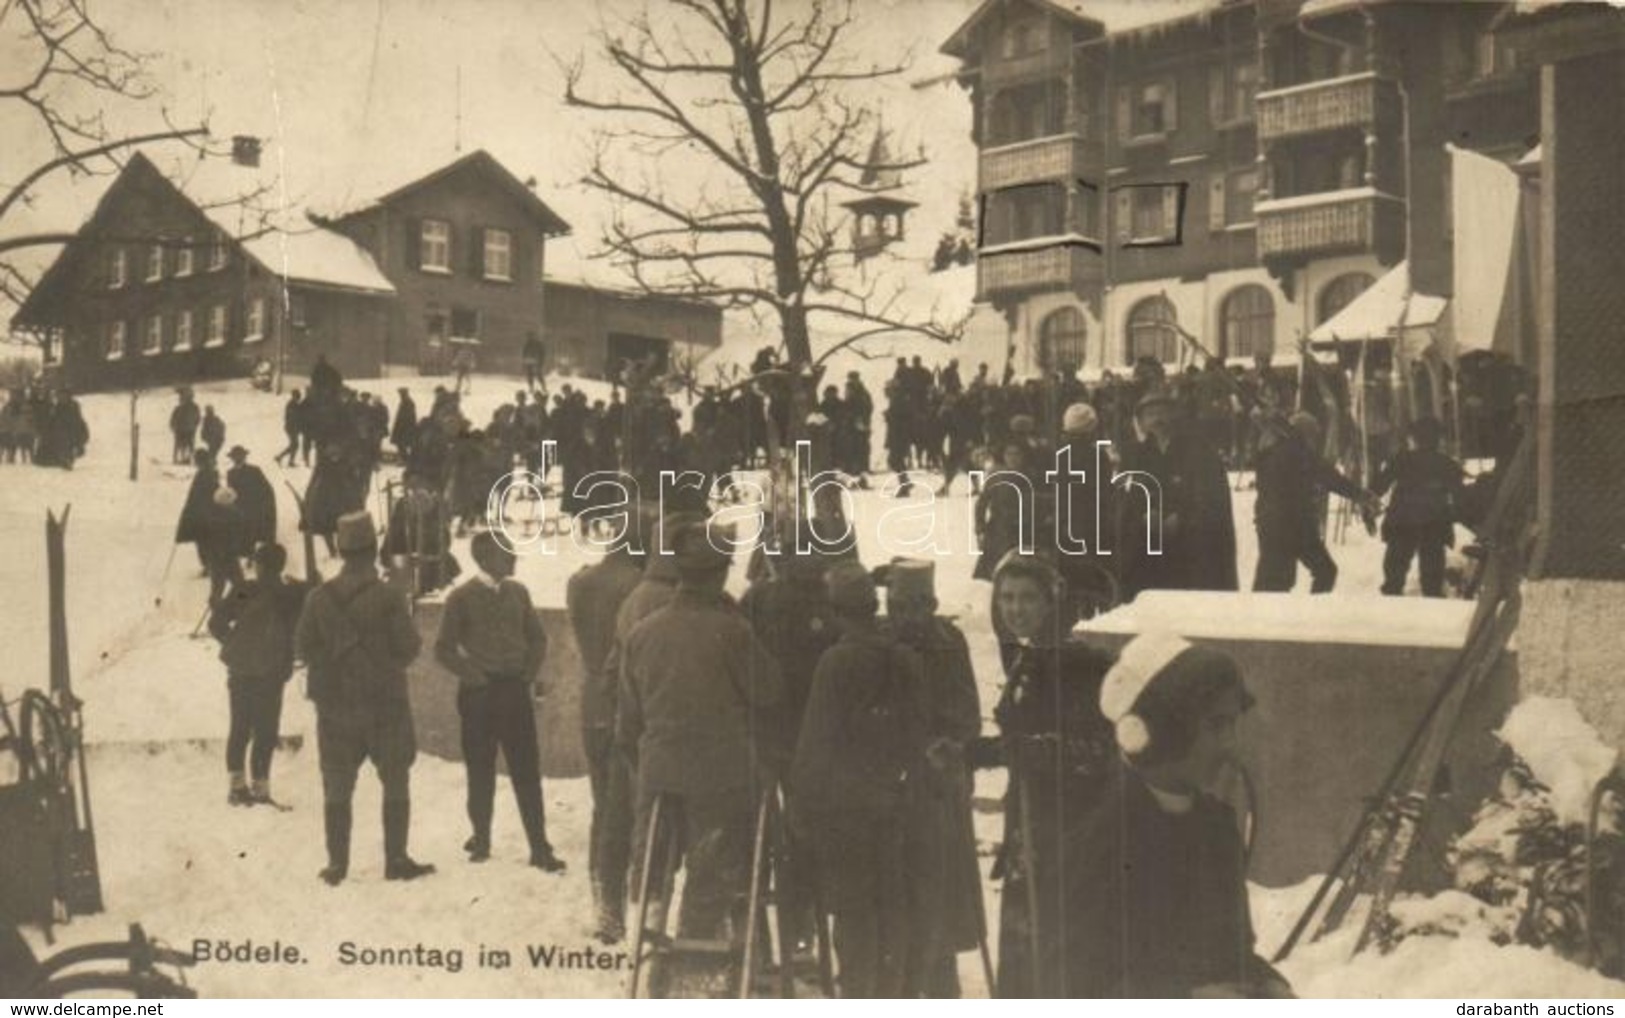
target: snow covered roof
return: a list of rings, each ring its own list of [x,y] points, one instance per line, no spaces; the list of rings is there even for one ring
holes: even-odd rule
[[[1158,629],[1191,638],[1239,641],[1262,640],[1297,643],[1353,644],[1450,648],[1462,646],[1475,603],[1458,599],[1394,598],[1374,594],[1370,596],[1310,597],[1290,594],[1152,590],[1144,592],[1132,603],[1079,624],[1078,632],[1129,635]]]
[[[383,274],[370,254],[346,237],[330,230],[312,228],[298,232],[277,231],[244,241],[243,248],[269,271],[290,281],[393,294],[395,289]]]
[[[1446,297],[1412,292],[1407,261],[1401,261],[1357,298],[1310,334],[1310,342],[1317,344],[1338,341],[1358,341],[1393,337],[1397,330],[1433,326],[1439,322],[1448,303]]]

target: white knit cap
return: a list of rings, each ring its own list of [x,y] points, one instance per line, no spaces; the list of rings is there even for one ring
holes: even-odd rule
[[[1137,636],[1124,646],[1117,661],[1108,672],[1101,686],[1100,705],[1103,716],[1114,724],[1119,745],[1124,752],[1135,754],[1149,746],[1149,730],[1133,711],[1138,699],[1153,680],[1184,651],[1192,647],[1191,643],[1172,633],[1150,631]]]

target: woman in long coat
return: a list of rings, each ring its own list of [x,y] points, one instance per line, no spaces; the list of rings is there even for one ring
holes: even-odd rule
[[[1001,735],[995,740],[981,740],[976,757],[978,766],[1004,766],[1009,775],[1004,805],[1004,838],[993,875],[1003,880],[999,936],[997,994],[1006,998],[1056,996],[1065,986],[1060,967],[1052,959],[1067,955],[1052,945],[1067,943],[1070,924],[1060,905],[1069,860],[1066,849],[1069,833],[1076,830],[1105,796],[1118,761],[1112,728],[1099,711],[1099,689],[1112,660],[1106,653],[1070,641],[1064,620],[1065,584],[1054,567],[1040,557],[1013,552],[1005,556],[994,575],[993,610],[1007,646],[1001,648],[1007,682],[993,713]]]

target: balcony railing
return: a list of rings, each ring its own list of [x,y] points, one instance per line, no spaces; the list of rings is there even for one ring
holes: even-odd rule
[[[1022,81],[1063,74],[1067,71],[1070,65],[1070,51],[1068,47],[1054,46],[1033,53],[1012,57],[997,57],[986,60],[982,66],[984,79],[993,82]]]
[[[1064,134],[985,149],[980,154],[979,185],[983,193],[1021,184],[1046,181],[1098,180],[1100,161],[1098,154],[1078,134]]]
[[[1259,257],[1316,256],[1340,252],[1374,252],[1383,256],[1403,246],[1404,204],[1399,198],[1368,188],[1354,189],[1256,203],[1255,209]]]
[[[1399,99],[1396,84],[1371,72],[1258,93],[1256,100],[1257,131],[1261,142],[1340,129],[1383,125],[1392,117],[1397,122]]]
[[[985,250],[978,257],[978,300],[995,300],[1003,296],[1056,290],[1079,289],[1090,280],[1100,277],[1099,253],[1086,246],[1057,239],[1051,243],[1025,248],[1015,245]]]

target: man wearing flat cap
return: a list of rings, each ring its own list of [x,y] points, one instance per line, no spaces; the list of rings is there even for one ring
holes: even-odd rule
[[[410,880],[432,873],[435,867],[413,861],[407,850],[410,821],[410,769],[416,754],[415,732],[407,693],[406,670],[422,647],[404,593],[385,585],[378,575],[376,530],[370,514],[359,510],[338,518],[335,541],[343,563],[340,573],[310,593],[296,628],[296,644],[309,669],[308,694],[316,706],[318,747],[324,794],[324,818],[328,863],[319,876],[332,887],[344,881],[349,870],[353,791],[361,766],[370,760],[382,785],[386,880]]]

